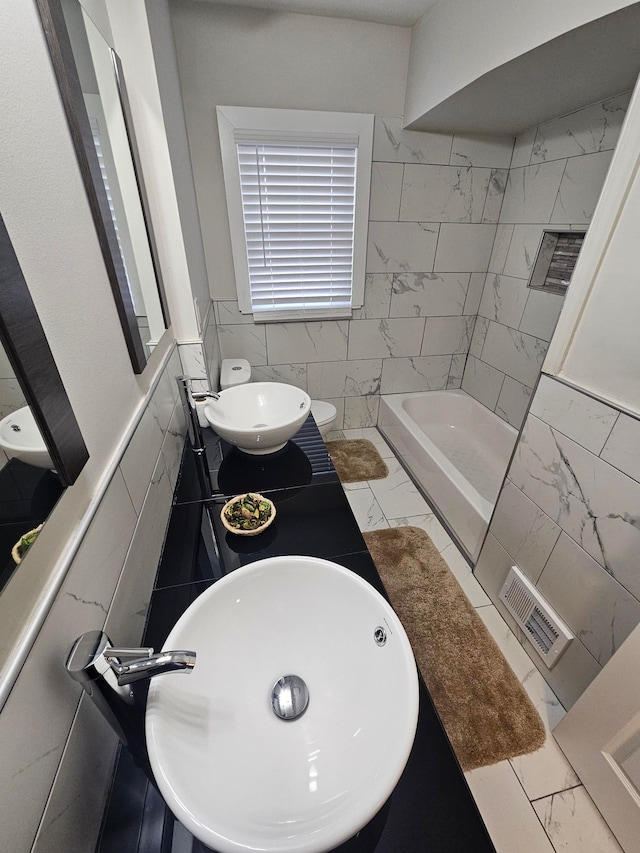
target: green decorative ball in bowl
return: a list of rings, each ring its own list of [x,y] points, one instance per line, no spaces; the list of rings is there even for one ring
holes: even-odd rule
[[[221,510],[221,519],[225,528],[233,534],[244,536],[252,536],[263,532],[273,521],[276,515],[276,508],[272,501],[257,493],[253,492],[236,496],[227,502]]]

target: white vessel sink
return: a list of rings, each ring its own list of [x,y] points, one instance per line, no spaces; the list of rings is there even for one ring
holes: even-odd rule
[[[355,834],[377,813],[392,792],[404,768],[414,740],[418,711],[418,680],[411,646],[393,609],[372,586],[347,569],[322,559],[293,556],[264,559],[240,568],[213,585],[192,604],[173,629],[164,648],[191,648],[198,654],[194,670],[187,677],[168,675],[151,680],[146,716],[147,743],[151,765],[162,794],[176,817],[200,840],[220,853],[259,851],[276,853],[329,851]],[[272,689],[283,676],[298,676],[308,688],[308,705],[299,717],[284,720],[273,711]]]
[[[54,469],[53,463],[30,408],[25,406],[8,415],[0,421],[0,447],[10,459],[14,457],[39,468]]]
[[[204,410],[205,416],[211,425],[222,438],[247,453],[256,454],[272,453],[284,447],[289,439],[294,436],[308,416],[311,405],[310,397],[302,390],[288,384],[273,382],[256,382],[232,387],[220,392],[219,400],[208,400]]]

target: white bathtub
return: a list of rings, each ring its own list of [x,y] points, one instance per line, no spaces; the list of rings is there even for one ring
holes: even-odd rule
[[[382,396],[378,421],[378,426],[431,503],[450,528],[473,561],[477,558],[517,436],[516,430],[463,391],[447,390]]]

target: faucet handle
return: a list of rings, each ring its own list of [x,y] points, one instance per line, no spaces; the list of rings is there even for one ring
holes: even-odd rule
[[[132,659],[143,658],[147,658],[152,656],[154,652],[153,647],[139,648],[121,648],[109,647],[104,652],[104,656],[108,661],[115,660],[119,662]]]

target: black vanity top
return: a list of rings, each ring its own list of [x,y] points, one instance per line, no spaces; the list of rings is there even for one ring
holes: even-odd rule
[[[163,552],[150,605],[143,645],[160,648],[177,619],[197,596],[219,578],[242,565],[266,557],[289,554],[311,555],[329,559],[354,571],[387,596],[314,421],[311,416],[294,439],[278,455],[250,457],[218,440],[211,430],[205,430],[207,472],[211,482],[212,497],[203,501],[196,457],[187,445]],[[420,710],[415,742],[404,773],[384,808],[357,836],[337,849],[341,853],[495,853],[494,849],[422,679],[420,677]],[[121,750],[97,853],[177,853],[182,850],[200,853],[208,849],[177,824],[158,793],[134,764],[126,748]],[[278,512],[273,524],[260,536],[241,538],[227,532],[220,522],[220,508],[227,498],[246,491],[258,491],[275,501]]]

